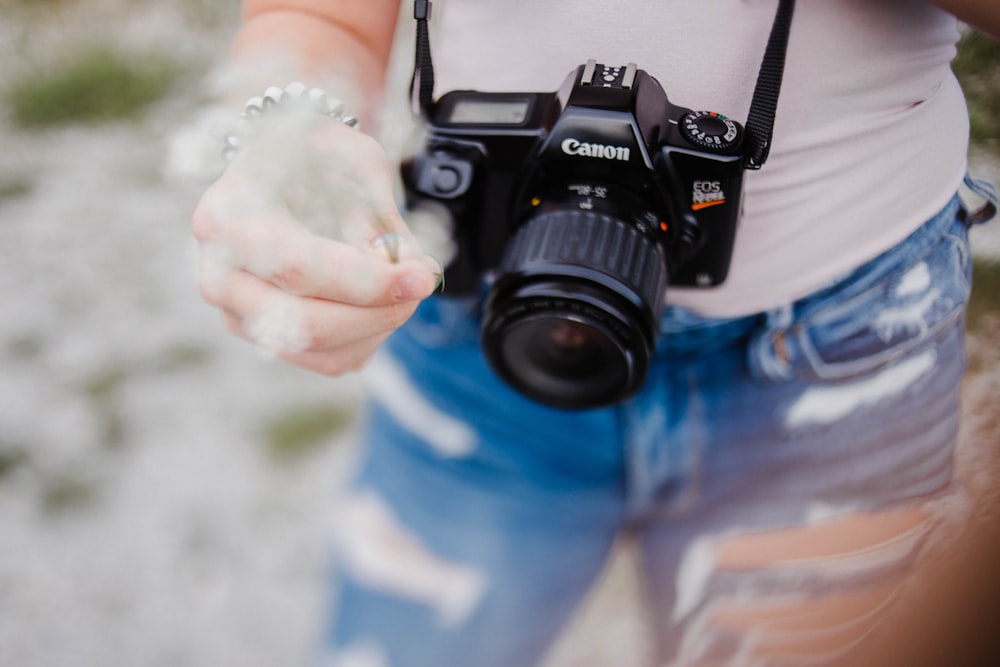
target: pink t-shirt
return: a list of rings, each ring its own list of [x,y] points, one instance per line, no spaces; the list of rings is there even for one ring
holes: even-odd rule
[[[736,316],[774,308],[814,291],[902,240],[947,203],[960,185],[966,167],[968,120],[963,94],[949,67],[960,32],[955,18],[922,0],[799,0],[792,24],[785,73],[769,160],[761,170],[746,174],[744,208],[729,278],[721,287],[710,289],[668,289],[668,302],[711,316]],[[777,0],[617,0],[611,3],[582,0],[437,0],[432,33],[437,95],[453,89],[554,91],[570,71],[590,58],[611,65],[634,62],[658,79],[675,105],[716,111],[744,122]]]

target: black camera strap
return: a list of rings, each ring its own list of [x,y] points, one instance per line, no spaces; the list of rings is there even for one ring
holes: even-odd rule
[[[744,153],[744,166],[748,169],[759,169],[764,163],[769,153],[775,116],[783,75],[788,39],[794,6],[794,0],[779,0],[778,6],[755,86],[745,126],[747,138]],[[428,22],[431,15],[431,0],[414,0],[414,17],[416,21],[415,64],[411,84],[411,96],[422,114],[428,116],[433,102],[434,73],[430,47]]]
[[[758,75],[745,126],[747,137],[744,154],[744,166],[748,169],[759,169],[765,161],[769,153],[775,116],[783,75],[787,45],[794,5],[794,0],[780,0]]]
[[[430,47],[428,22],[431,16],[431,0],[414,0],[414,17],[416,21],[415,50],[415,64],[410,86],[411,92],[411,99],[417,91],[416,102],[420,111],[425,117],[429,114],[433,101],[434,74]]]

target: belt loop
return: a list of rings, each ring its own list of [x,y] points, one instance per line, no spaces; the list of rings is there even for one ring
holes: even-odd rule
[[[770,310],[766,312],[766,317],[767,329],[771,330],[784,329],[789,328],[794,318],[794,305],[789,303]]]
[[[794,304],[787,304],[764,312],[762,326],[751,338],[746,351],[746,358],[751,376],[763,381],[772,383],[789,381],[794,375],[794,371],[788,333],[794,318]]]
[[[966,213],[965,222],[969,226],[986,223],[995,217],[999,205],[997,191],[992,183],[983,179],[977,179],[966,173],[963,182],[964,186],[973,193],[984,200],[981,206],[977,209]]]

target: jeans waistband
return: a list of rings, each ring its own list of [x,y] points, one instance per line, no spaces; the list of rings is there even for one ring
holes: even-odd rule
[[[824,307],[836,299],[847,299],[869,288],[925,252],[954,224],[960,209],[960,202],[957,194],[945,208],[921,226],[900,243],[809,295],[795,301],[764,312],[736,318],[703,317],[681,307],[667,306],[660,322],[660,338],[657,349],[657,354],[682,355],[722,348],[748,337],[760,326],[787,327],[795,320]]]
[[[964,185],[986,202],[978,210],[971,212],[965,208],[958,194],[941,210],[900,243],[815,292],[792,303],[764,312],[736,318],[714,318],[700,316],[684,308],[668,305],[660,321],[660,337],[657,349],[658,354],[687,354],[721,348],[747,338],[761,325],[786,326],[795,319],[823,307],[834,299],[845,299],[867,289],[921,256],[953,227],[957,217],[966,227],[988,221],[995,215],[997,208],[997,192],[991,183],[966,176]]]

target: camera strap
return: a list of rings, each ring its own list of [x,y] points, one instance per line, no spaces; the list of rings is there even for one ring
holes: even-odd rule
[[[428,22],[431,16],[431,0],[414,0],[414,18],[416,22],[415,49],[415,63],[410,85],[411,98],[415,98],[415,103],[424,117],[428,117],[433,101],[434,73],[430,47]]]
[[[744,148],[744,167],[748,169],[759,169],[765,162],[769,153],[775,116],[783,75],[788,39],[794,6],[794,0],[779,0],[778,5],[752,98],[745,127],[747,137]],[[425,117],[429,115],[433,102],[434,73],[430,47],[428,22],[431,16],[431,0],[414,0],[414,17],[416,25],[414,70],[410,86],[411,97],[415,106]]]
[[[744,167],[748,169],[759,169],[765,161],[769,153],[775,116],[783,75],[787,45],[794,5],[794,0],[780,0],[758,75],[745,126],[747,137],[744,154]]]

